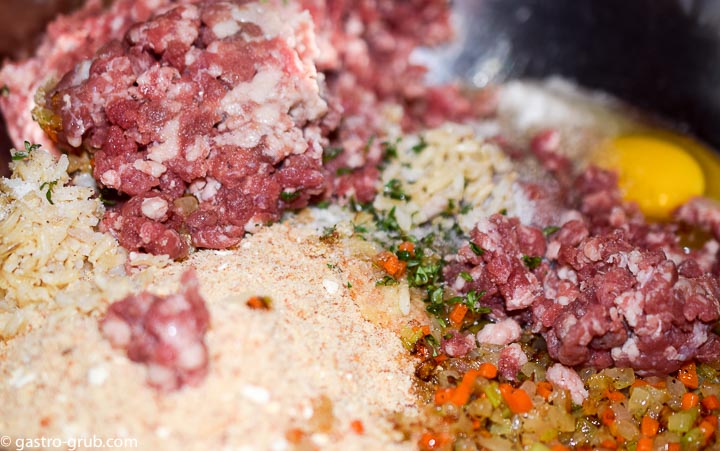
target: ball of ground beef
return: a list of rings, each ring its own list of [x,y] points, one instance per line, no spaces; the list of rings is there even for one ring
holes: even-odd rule
[[[299,208],[324,190],[321,122],[327,111],[314,63],[317,51],[310,14],[299,10],[295,3],[222,1],[179,5],[130,28],[122,40],[109,41],[95,56],[76,65],[46,97],[46,104],[62,121],[57,135],[58,144],[70,152],[90,151],[94,161],[94,176],[102,187],[112,189],[134,200],[109,211],[103,223],[127,249],[167,254],[172,258],[184,257],[191,245],[208,248],[225,248],[236,244],[246,232],[277,219],[284,208]]]

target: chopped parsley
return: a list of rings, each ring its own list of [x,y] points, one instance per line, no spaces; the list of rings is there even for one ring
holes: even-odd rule
[[[324,200],[322,201],[317,203],[316,206],[317,208],[324,209],[328,208],[330,205],[330,201],[328,200]]]
[[[504,216],[507,216],[507,208],[504,208],[500,210],[499,213]]]
[[[54,205],[54,201],[52,199],[52,195],[54,187],[58,184],[58,180],[54,180],[56,181],[42,183],[39,188],[41,191],[46,188],[47,188],[46,194],[46,198],[48,202],[52,205]]]
[[[28,141],[24,141],[24,150],[19,150],[12,149],[11,151],[12,155],[11,159],[14,161],[23,160],[27,159],[32,151],[36,150],[41,147],[41,144],[32,144]]]
[[[328,147],[323,150],[322,161],[324,164],[329,162],[333,160],[339,156],[344,150],[344,148],[335,146],[336,147]]]
[[[560,227],[556,226],[550,226],[543,228],[542,232],[545,237],[549,237],[548,236],[553,234],[560,230]]]
[[[384,217],[379,215],[376,218],[376,224],[378,229],[389,232],[398,232],[401,230],[396,218],[395,213],[396,210],[394,206]]]
[[[473,279],[471,275],[467,272],[463,271],[464,272],[460,272],[459,276],[466,281],[470,282],[474,280]]]
[[[372,146],[376,138],[377,137],[373,134],[368,140],[365,145],[363,149],[363,152],[367,154]]]
[[[0,89],[0,96],[4,97],[8,97],[10,94],[10,90],[7,84],[4,84]]]
[[[291,202],[297,199],[300,195],[300,191],[296,191],[292,192],[288,191],[282,191],[280,195],[281,199],[285,202]]]
[[[397,138],[394,142],[384,141],[382,144],[384,148],[384,156],[383,158],[385,162],[398,157],[398,151],[397,146],[401,140],[401,138]]]
[[[482,256],[485,252],[485,250],[481,248],[476,244],[473,242],[469,242],[469,246],[473,253],[479,256]]]
[[[336,171],[336,175],[340,176],[352,173],[354,171],[350,168],[346,167],[341,167],[343,168],[338,168]]]
[[[397,285],[398,281],[390,275],[386,275],[381,279],[377,281],[376,282],[376,286],[390,286]]]
[[[320,241],[327,243],[333,242],[339,238],[339,235],[336,229],[336,225],[331,226],[333,227],[325,227],[323,231],[323,234],[319,237]]]
[[[540,265],[542,261],[542,257],[538,256],[533,256],[523,255],[522,259],[524,263],[530,270],[534,270],[535,269]]]
[[[416,154],[419,154],[430,145],[426,142],[423,136],[420,136],[420,141],[410,149]]]
[[[347,288],[350,289],[352,288],[352,285],[348,280],[347,284]]]
[[[383,195],[392,199],[406,201],[410,200],[410,196],[405,193],[402,189],[402,185],[400,180],[393,178],[384,186],[383,191]]]

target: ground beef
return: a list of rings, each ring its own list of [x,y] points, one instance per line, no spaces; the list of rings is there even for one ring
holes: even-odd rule
[[[130,360],[146,364],[148,368],[148,383],[154,387],[163,390],[176,390],[185,385],[195,386],[202,382],[208,370],[208,354],[204,339],[209,323],[209,313],[199,292],[197,279],[194,271],[190,270],[184,273],[181,279],[181,287],[178,293],[164,297],[145,292],[127,297],[110,305],[105,317],[100,324],[101,331],[114,347],[125,349]]]
[[[471,234],[472,245],[463,246],[445,269],[448,282],[456,291],[486,290],[485,302],[492,307],[498,298],[502,300],[505,312],[493,312],[498,321],[510,313],[520,313],[526,327],[544,336],[551,357],[565,365],[579,365],[633,367],[641,374],[668,374],[692,359],[706,360],[716,358],[720,343],[712,328],[720,317],[720,282],[707,269],[718,265],[716,256],[708,263],[707,249],[718,249],[710,245],[696,251],[680,246],[677,223],[648,224],[634,205],[622,203],[615,174],[592,167],[579,175],[565,195],[566,220],[558,230],[548,230],[547,240],[539,228],[523,225],[515,218],[508,218],[498,214],[479,222]],[[720,211],[716,204],[703,200],[695,200],[680,209],[676,216],[687,223],[715,230]],[[473,282],[460,282],[459,271],[467,272],[473,276]],[[541,255],[543,260],[527,258]]]
[[[224,248],[236,244],[246,232],[278,219],[283,208],[298,208],[323,191],[321,120],[328,108],[321,96],[313,59],[317,53],[310,16],[290,6],[258,7],[258,3],[211,2],[179,6],[132,27],[121,41],[110,41],[90,60],[77,64],[47,96],[46,102],[61,119],[62,127],[57,133],[58,144],[72,151],[90,149],[94,156],[94,176],[102,186],[132,196],[133,201],[110,212],[103,223],[127,249],[184,257],[189,247],[181,233],[187,231],[195,247]],[[178,202],[188,191],[198,202]]]
[[[421,80],[425,69],[410,63],[410,53],[419,45],[433,45],[451,38],[447,0],[415,0],[407,2],[365,0],[361,2],[305,0],[296,2],[159,0],[155,2],[118,1],[107,13],[92,5],[52,26],[59,28],[36,58],[5,73],[18,84],[10,83],[11,95],[1,106],[11,123],[26,124],[35,89],[42,85],[35,114],[50,140],[42,139],[46,147],[93,154],[94,175],[100,186],[120,192],[121,203],[109,212],[102,225],[127,248],[182,258],[192,246],[211,248],[233,247],[246,232],[278,219],[283,210],[300,208],[328,196],[367,202],[375,196],[387,119],[385,112],[398,105],[406,128],[492,114],[495,103],[490,91],[466,98],[457,86],[426,87]],[[73,39],[72,53],[56,42],[74,37],[74,27],[89,35]],[[123,205],[122,196],[139,197],[144,204]],[[13,136],[20,145],[30,134],[18,130]]]

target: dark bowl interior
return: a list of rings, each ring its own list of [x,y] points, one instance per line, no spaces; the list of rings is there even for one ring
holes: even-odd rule
[[[554,74],[566,77],[586,87],[609,92],[631,104],[667,120],[720,150],[720,0],[456,0],[455,6],[461,13],[460,19],[467,28],[469,45],[464,45],[462,53],[453,57],[451,72],[470,78],[478,62],[503,55],[503,67],[499,74],[503,78],[543,78]]]

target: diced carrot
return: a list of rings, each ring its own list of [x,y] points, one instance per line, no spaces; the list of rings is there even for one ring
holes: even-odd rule
[[[703,398],[702,403],[702,404],[705,408],[709,410],[713,410],[719,408],[720,406],[720,399],[719,401],[716,395],[711,395]]]
[[[642,379],[637,379],[632,383],[631,387],[635,388],[636,387],[646,386],[650,384],[646,381]]]
[[[468,308],[466,305],[458,303],[454,307],[449,316],[450,321],[456,326],[460,326],[468,310]]]
[[[430,335],[431,331],[430,327],[429,325],[425,325],[421,327],[421,330],[424,336],[429,335]]]
[[[667,451],[681,451],[681,447],[680,443],[668,443],[667,446]]]
[[[406,242],[402,242],[398,247],[399,252],[400,251],[404,251],[409,253],[414,256],[415,245],[411,242],[405,241]]]
[[[448,358],[446,354],[440,354],[434,358],[435,362],[439,364],[447,360]]]
[[[691,392],[687,392],[682,395],[681,401],[681,406],[682,410],[688,410],[698,405],[699,401],[699,395],[695,393]]]
[[[638,441],[636,447],[636,451],[652,451],[653,447],[653,439],[649,437],[641,437]]]
[[[353,420],[350,424],[351,429],[357,434],[360,435],[364,433],[364,426],[361,420]]]
[[[711,423],[716,429],[718,426],[718,417],[715,415],[708,415],[704,417],[704,421],[707,421]]]
[[[493,379],[497,376],[498,372],[498,368],[493,364],[488,362],[485,362],[480,365],[478,369],[479,375],[485,378],[489,379]]]
[[[615,415],[612,409],[608,407],[602,411],[600,415],[602,423],[606,425],[610,425],[614,422],[615,418]]]
[[[526,391],[520,388],[515,389],[508,384],[500,384],[500,390],[503,397],[511,412],[516,413],[525,413],[531,410],[533,406],[532,400]]]
[[[603,448],[614,450],[618,448],[617,443],[615,440],[611,439],[607,439],[600,443]]]
[[[659,389],[665,389],[667,385],[666,382],[667,381],[661,380],[651,385],[654,386],[652,387]]]
[[[713,435],[717,429],[717,425],[706,419],[704,419],[700,422],[699,427],[702,431],[704,435],[706,440],[710,439]]]
[[[623,392],[606,390],[604,394],[605,397],[612,401],[617,401],[617,402],[625,400],[626,396],[622,393]]]
[[[555,444],[549,449],[552,451],[568,451],[569,449],[569,448],[561,444]]]
[[[293,428],[289,430],[285,434],[287,441],[293,444],[298,444],[302,440],[305,435],[305,432],[301,429],[297,428]]]
[[[378,254],[375,258],[376,264],[387,272],[391,276],[397,278],[401,277],[404,273],[407,267],[407,263],[398,259],[398,257],[393,253],[389,251],[383,251]]]
[[[434,399],[436,405],[442,405],[446,403],[450,402],[455,388],[438,388],[435,393]]]
[[[455,389],[450,400],[450,402],[458,406],[463,406],[468,402],[472,394],[475,381],[479,375],[478,370],[470,370],[465,373],[459,385]]]
[[[647,415],[644,415],[641,421],[641,433],[648,437],[653,437],[658,434],[659,428],[659,421]]]
[[[678,372],[677,378],[684,384],[687,388],[694,389],[698,388],[699,381],[698,377],[695,363],[691,362],[681,368]]]
[[[553,390],[552,384],[549,382],[545,381],[541,381],[536,383],[536,390],[538,394],[547,400],[551,394]]]
[[[448,439],[444,434],[434,434],[430,432],[425,432],[421,437],[418,443],[420,450],[431,450],[438,449],[445,445]]]

